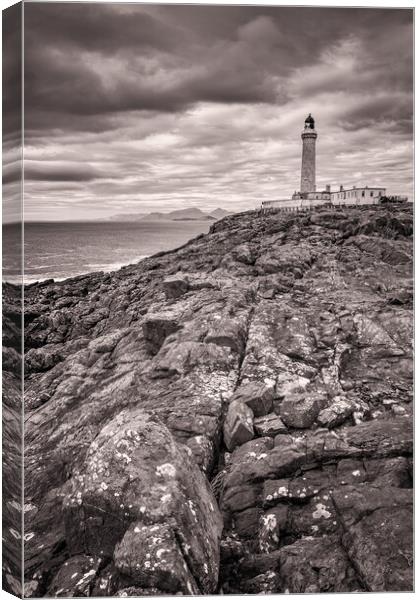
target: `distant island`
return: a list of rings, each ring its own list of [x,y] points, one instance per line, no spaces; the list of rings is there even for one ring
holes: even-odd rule
[[[162,220],[169,221],[201,221],[205,220],[212,221],[218,220],[231,214],[231,212],[221,208],[218,208],[210,212],[205,212],[197,208],[188,208],[186,209],[175,210],[167,213],[159,212],[152,212],[147,214],[143,213],[117,214],[109,218],[109,220],[126,221],[158,221]]]

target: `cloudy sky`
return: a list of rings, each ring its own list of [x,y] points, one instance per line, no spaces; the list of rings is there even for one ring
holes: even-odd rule
[[[299,186],[301,146],[300,133],[308,111],[315,115],[317,131],[317,186],[383,185],[391,192],[412,195],[412,14],[411,10],[161,5],[62,3],[30,3],[25,5],[25,214],[30,220],[100,218],[120,213],[163,211],[195,206],[208,211],[220,206],[234,211],[257,207],[262,200],[288,197]],[[10,163],[5,176],[12,187],[16,169]]]

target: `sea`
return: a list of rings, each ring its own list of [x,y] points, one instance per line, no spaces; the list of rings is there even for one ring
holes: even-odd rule
[[[192,221],[83,222],[30,222],[25,224],[24,233],[24,242],[25,284],[52,278],[56,280],[60,280],[91,272],[101,271],[108,272],[116,270],[125,265],[136,263],[142,259],[158,252],[175,249],[201,233],[207,233],[213,221]],[[21,260],[19,224],[3,225],[3,280],[13,283],[20,283]]]

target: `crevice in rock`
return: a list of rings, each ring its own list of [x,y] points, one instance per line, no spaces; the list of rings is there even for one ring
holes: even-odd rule
[[[189,573],[191,577],[194,581],[201,594],[202,595],[206,595],[201,585],[201,584],[197,578],[193,576],[194,570],[194,566],[191,560],[191,558],[185,550],[184,545],[184,541],[180,532],[176,527],[173,531],[176,543],[179,549],[187,567],[188,567]]]
[[[248,343],[249,339],[249,333],[258,304],[255,297],[248,314],[245,328],[244,341],[242,352],[240,353],[238,365],[238,374],[237,381],[235,386],[235,390],[238,388],[242,380],[242,368],[247,352]]]

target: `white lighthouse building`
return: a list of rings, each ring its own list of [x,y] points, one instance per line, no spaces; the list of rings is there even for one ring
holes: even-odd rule
[[[304,128],[301,134],[302,144],[301,182],[300,191],[293,194],[292,199],[287,203],[297,203],[300,207],[309,206],[330,200],[330,186],[327,186],[325,191],[316,191],[316,142],[318,135],[315,126],[315,120],[310,113],[304,123]]]
[[[313,116],[310,113],[304,122],[304,127],[301,134],[302,144],[302,151],[301,174],[300,191],[295,191],[291,198],[280,200],[270,200],[262,202],[262,210],[304,210],[323,205],[351,205],[376,204],[386,199],[386,191],[385,187],[354,186],[345,189],[342,184],[337,191],[331,191],[331,186],[327,184],[325,190],[317,191],[316,186],[316,142],[318,137]],[[391,196],[391,201],[405,202],[408,198],[400,196]]]
[[[315,122],[310,113],[304,122],[304,129],[301,135],[302,141],[302,155],[301,178],[301,182],[300,193],[316,192],[316,144],[317,134],[315,128]]]

